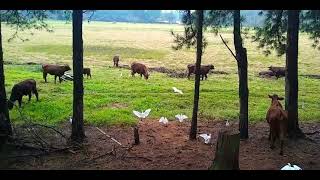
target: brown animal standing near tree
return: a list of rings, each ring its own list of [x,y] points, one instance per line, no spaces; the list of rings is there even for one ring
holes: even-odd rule
[[[14,85],[12,89],[12,90],[8,103],[8,108],[11,110],[13,107],[15,101],[18,100],[19,104],[19,107],[21,107],[22,102],[22,98],[24,95],[28,95],[29,97],[29,101],[31,100],[32,92],[36,97],[38,102],[38,94],[36,86],[36,81],[33,79],[28,79]]]
[[[211,64],[207,65],[201,65],[200,70],[201,79],[203,80],[205,76],[205,80],[207,79],[207,75],[211,69],[214,69],[214,66]],[[195,66],[196,68],[195,64],[190,64],[187,66],[188,72],[188,76],[187,74],[188,79],[190,79],[190,75],[193,74],[195,74]]]
[[[279,138],[280,142],[280,155],[283,155],[283,148],[284,138],[286,137],[287,133],[288,119],[287,112],[283,110],[283,108],[279,100],[283,100],[285,98],[281,97],[277,97],[279,96],[275,94],[273,95],[268,97],[272,99],[270,108],[269,109],[266,116],[266,119],[270,127],[269,141],[270,139],[271,141],[270,149],[274,149],[274,144],[276,139]]]
[[[145,76],[143,77],[147,80],[149,76],[148,72],[148,68],[143,64],[135,62],[134,61],[131,65],[131,73],[133,77],[135,74],[136,73],[140,74],[141,78],[143,74]]]
[[[64,66],[56,65],[52,65],[44,64],[46,65],[42,65],[43,73],[43,77],[46,83],[47,81],[47,74],[54,75],[55,77],[55,84],[56,82],[56,78],[59,77],[59,82],[61,83],[62,81],[61,76],[63,76],[65,72],[70,70],[72,69],[68,66],[70,65],[62,65]]]
[[[89,75],[91,79],[91,69],[89,68],[83,68],[83,74],[88,76],[87,77],[88,79]]]
[[[120,57],[118,55],[113,57],[114,66],[118,67],[118,64],[120,60]]]

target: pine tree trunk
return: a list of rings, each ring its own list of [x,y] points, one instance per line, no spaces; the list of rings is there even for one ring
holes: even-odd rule
[[[1,142],[5,142],[9,135],[12,135],[12,129],[10,121],[9,112],[7,104],[7,100],[6,93],[5,85],[4,66],[3,54],[2,45],[2,36],[1,19],[1,15],[0,17],[0,117],[2,117],[0,120],[0,128]]]
[[[235,10],[234,13],[234,42],[236,53],[238,67],[239,85],[239,94],[240,108],[239,121],[240,138],[243,139],[248,139],[248,100],[249,92],[248,88],[247,63],[247,52],[245,48],[243,48],[242,43],[241,33],[240,26],[240,10]]]
[[[299,27],[299,10],[288,10],[288,16],[287,39],[286,65],[285,88],[285,107],[288,112],[288,133],[291,138],[303,137],[303,133],[299,127],[298,118],[298,49]]]
[[[196,58],[195,81],[194,100],[193,114],[192,117],[191,127],[189,139],[191,140],[195,140],[196,139],[197,129],[197,117],[198,109],[199,97],[200,77],[201,55],[202,57],[202,37],[203,17],[203,10],[198,10],[196,11],[197,15],[197,56],[196,54],[197,60]]]
[[[73,85],[73,115],[72,130],[71,139],[74,141],[81,142],[84,140],[85,136],[83,118],[83,51],[82,28],[82,21],[83,17],[82,10],[74,10],[72,14],[73,28],[73,74],[74,78]]]
[[[240,138],[240,134],[235,132],[224,130],[226,131],[220,131],[218,137],[214,161],[209,169],[210,170],[239,170],[239,152]]]

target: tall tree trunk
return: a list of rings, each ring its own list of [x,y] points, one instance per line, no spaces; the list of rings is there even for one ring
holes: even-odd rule
[[[83,121],[83,49],[82,30],[82,26],[83,14],[82,10],[74,10],[72,14],[73,30],[73,72],[74,76],[73,87],[73,115],[72,130],[71,139],[74,141],[81,142],[84,140],[85,136]]]
[[[299,127],[298,118],[298,47],[299,25],[299,10],[288,10],[288,15],[287,38],[287,42],[286,61],[286,65],[285,88],[285,107],[288,112],[288,129],[289,137],[296,138],[304,135]]]
[[[197,17],[197,42],[196,66],[195,75],[195,80],[194,99],[194,103],[192,119],[191,126],[190,134],[189,138],[190,140],[194,140],[196,139],[197,129],[197,117],[198,109],[199,97],[200,77],[201,55],[202,57],[202,37],[203,17],[203,10],[198,10],[196,11]]]
[[[247,53],[246,48],[243,48],[242,43],[241,33],[240,22],[240,10],[234,10],[234,44],[236,52],[237,62],[238,67],[239,85],[239,90],[240,110],[239,121],[240,139],[248,139],[248,95],[249,97],[247,70]]]
[[[5,86],[4,65],[3,55],[2,44],[2,36],[1,17],[1,13],[0,15],[0,117],[2,116],[2,118],[0,118],[0,136],[4,138],[0,138],[4,140],[9,136],[7,135],[12,135],[12,129],[10,121],[9,113],[8,109],[6,93]]]

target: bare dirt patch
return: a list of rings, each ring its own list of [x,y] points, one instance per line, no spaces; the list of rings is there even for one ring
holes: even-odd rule
[[[99,127],[104,131],[122,143],[123,149],[100,132],[94,126],[86,126],[86,131],[87,141],[85,147],[74,154],[69,152],[51,154],[43,156],[32,156],[2,160],[1,169],[185,169],[207,169],[212,162],[219,130],[225,127],[225,121],[203,121],[198,123],[198,134],[205,133],[212,133],[211,145],[204,144],[202,138],[195,141],[188,140],[190,126],[190,122],[186,122],[180,123],[176,121],[170,121],[167,127],[162,125],[156,120],[147,120],[139,125],[140,140],[141,144],[131,147],[130,145],[133,141],[133,129],[129,127],[111,126],[113,127]],[[249,139],[245,141],[240,141],[240,169],[247,170],[265,169],[278,170],[289,162],[297,165],[303,169],[320,169],[320,154],[319,150],[320,146],[320,135],[317,131],[320,127],[320,123],[307,123],[301,124],[302,130],[311,135],[307,135],[312,141],[302,139],[297,141],[285,141],[284,156],[279,156],[279,143],[274,150],[269,149],[268,132],[268,125],[265,123],[259,123],[249,126]],[[21,154],[22,150],[13,149],[5,156],[17,155]],[[66,124],[62,126],[65,133],[70,134],[70,124]],[[229,128],[238,129],[238,124],[232,124]]]
[[[110,106],[107,106],[115,109],[124,108],[128,107],[128,105],[123,103],[115,102],[108,105]]]

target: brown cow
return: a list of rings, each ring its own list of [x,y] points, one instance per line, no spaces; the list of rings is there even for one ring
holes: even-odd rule
[[[149,76],[148,72],[148,68],[143,64],[135,62],[134,61],[131,65],[131,73],[133,77],[135,73],[136,73],[140,74],[141,78],[143,74],[145,76],[143,77],[147,80]]]
[[[270,128],[269,140],[271,140],[271,144],[269,148],[274,149],[274,144],[276,139],[279,138],[280,142],[280,155],[283,155],[283,148],[284,138],[286,137],[287,133],[288,119],[287,112],[283,110],[283,108],[279,100],[283,100],[285,98],[279,97],[275,94],[273,95],[268,97],[272,99],[271,104],[267,113],[266,118]]]
[[[118,64],[120,60],[120,57],[118,55],[113,57],[114,66],[118,67]]]
[[[207,79],[207,75],[211,69],[214,69],[214,66],[211,64],[207,65],[201,65],[200,70],[200,74],[203,81],[204,77],[206,78],[204,79]],[[187,66],[188,72],[188,76],[187,74],[188,79],[190,79],[190,75],[193,74],[195,74],[195,64],[190,64]]]
[[[83,68],[83,74],[88,76],[87,77],[87,79],[89,75],[91,79],[91,69],[89,68]]]
[[[285,75],[285,67],[281,67],[272,66],[268,67],[270,71],[272,71],[277,78],[282,77],[286,76]]]
[[[32,92],[36,97],[38,102],[38,94],[36,86],[36,81],[33,79],[28,79],[14,85],[12,89],[12,91],[9,100],[8,104],[8,108],[11,110],[13,107],[15,101],[18,100],[19,103],[19,107],[21,107],[22,102],[22,98],[24,95],[28,95],[29,97],[29,101],[31,100]]]
[[[46,65],[42,65],[43,73],[43,77],[45,80],[46,83],[47,81],[47,74],[54,75],[55,77],[55,84],[56,82],[56,78],[59,77],[59,82],[61,83],[62,81],[61,76],[63,76],[65,72],[71,70],[71,68],[67,65],[59,66],[61,65],[54,65],[44,64]]]

